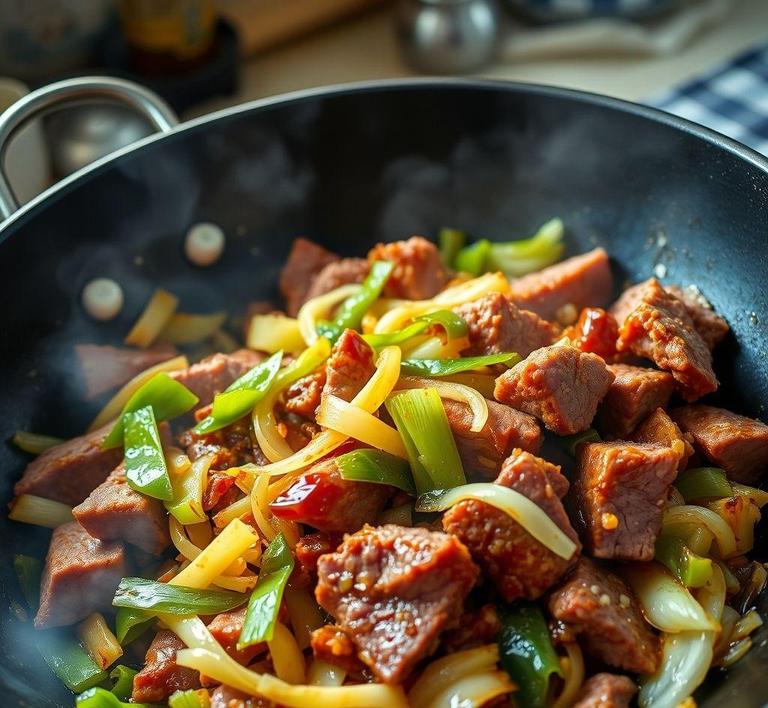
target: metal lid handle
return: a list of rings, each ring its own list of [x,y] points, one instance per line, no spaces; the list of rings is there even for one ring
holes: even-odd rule
[[[0,115],[0,221],[12,215],[19,207],[4,170],[5,154],[9,141],[16,131],[29,121],[44,114],[52,108],[85,100],[102,99],[122,103],[134,109],[148,120],[157,131],[166,132],[178,124],[178,118],[165,101],[149,90],[135,83],[111,77],[79,77],[51,84],[35,90],[12,105]]]

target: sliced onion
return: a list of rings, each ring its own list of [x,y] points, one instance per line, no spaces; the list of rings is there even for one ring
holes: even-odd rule
[[[355,284],[347,284],[329,292],[308,300],[300,309],[297,316],[300,332],[308,347],[316,342],[319,337],[316,330],[318,322],[323,319],[328,319],[335,308],[348,298],[358,293],[362,286]]]
[[[169,530],[172,543],[182,557],[191,562],[200,555],[203,549],[199,547],[190,541],[184,529],[185,527],[181,524],[173,517],[169,517]],[[222,575],[226,575],[233,576],[241,574],[243,569],[237,558],[229,566],[222,571]],[[215,580],[213,584],[218,584]]]
[[[37,434],[24,431],[17,431],[13,437],[13,443],[22,450],[31,454],[38,455],[55,446],[65,442],[63,439],[54,437]]]
[[[346,672],[339,667],[328,663],[319,659],[314,659],[309,668],[307,677],[309,685],[322,686],[342,686],[346,677]]]
[[[147,348],[156,340],[176,310],[178,303],[178,298],[164,289],[157,289],[150,299],[145,309],[124,340],[125,344],[137,346],[141,348]]]
[[[443,511],[464,500],[482,501],[508,514],[539,542],[561,558],[570,559],[577,550],[577,544],[564,533],[540,507],[523,494],[502,485],[491,483],[474,483],[423,495],[417,500],[416,511],[433,512]]]
[[[207,339],[220,329],[226,320],[227,312],[220,312],[209,314],[190,314],[177,312],[172,315],[160,333],[160,339],[174,344],[183,345],[196,343]]]
[[[763,624],[763,620],[757,610],[752,609],[735,622],[734,630],[730,640],[736,640],[741,639],[749,635]]]
[[[294,685],[304,683],[306,679],[305,672],[305,663],[304,656],[293,634],[279,620],[275,624],[273,638],[267,642],[275,674],[281,680]]]
[[[480,432],[486,424],[489,415],[487,402],[483,395],[469,386],[458,383],[413,377],[402,376],[399,380],[396,389],[423,388],[434,388],[441,397],[464,403],[469,406],[473,414],[473,422],[469,429],[473,432]]]
[[[498,670],[467,675],[459,679],[437,695],[432,702],[425,704],[423,708],[442,708],[446,706],[470,706],[479,708],[496,698],[512,692],[516,690],[516,686],[505,671]],[[414,704],[414,708],[422,708]]]
[[[296,353],[305,348],[305,343],[298,320],[276,313],[271,314],[254,315],[249,322],[246,340],[246,345],[251,349],[272,353],[282,350],[291,353]]]
[[[734,532],[726,522],[716,513],[703,507],[695,505],[682,505],[668,508],[664,515],[663,527],[679,524],[687,524],[691,523],[697,526],[705,526],[714,534],[720,556],[726,558],[735,554],[737,546]]]
[[[655,627],[667,633],[675,633],[689,631],[715,631],[719,629],[718,618],[711,618],[691,593],[658,563],[652,562],[626,565],[623,570],[623,575],[632,588],[636,595],[648,622]]]
[[[576,702],[576,698],[584,681],[585,671],[583,656],[580,647],[576,642],[571,643],[566,643],[564,647],[567,653],[567,657],[562,657],[560,661],[564,677],[564,685],[552,708],[569,708]]]
[[[324,395],[315,421],[322,427],[338,432],[396,456],[407,459],[407,452],[398,431],[367,411],[353,405],[334,395]]]
[[[14,521],[40,526],[52,529],[69,522],[73,521],[72,507],[60,502],[29,494],[22,494],[13,500],[8,518]]]

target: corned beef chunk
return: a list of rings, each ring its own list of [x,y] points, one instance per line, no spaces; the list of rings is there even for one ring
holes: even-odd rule
[[[315,277],[329,264],[339,260],[338,256],[319,245],[305,238],[300,237],[294,240],[287,260],[282,269],[279,280],[279,289],[286,302],[286,312],[294,318],[303,303]]]
[[[294,550],[298,562],[302,570],[316,583],[318,561],[321,555],[333,552],[338,547],[342,540],[342,536],[338,534],[335,535],[320,532],[306,534],[299,539]]]
[[[113,427],[113,422],[83,436],[77,437],[48,449],[37,457],[27,466],[21,479],[15,484],[14,491],[16,495],[32,494],[71,505],[79,504],[99,485],[120,462],[123,456],[122,448],[105,450],[101,447],[104,440]]]
[[[326,533],[339,533],[354,532],[366,523],[372,523],[395,490],[387,485],[348,480],[341,476],[334,457],[317,463],[302,475],[270,504],[271,512],[280,518],[306,524]]]
[[[170,543],[167,516],[162,503],[158,500],[135,491],[127,483],[124,465],[120,464],[84,501],[72,510],[75,518],[91,536],[102,541],[123,541],[133,545],[151,554],[159,555]]]
[[[206,455],[212,455],[211,469],[220,470],[249,463],[265,464],[269,463],[259,448],[255,440],[250,416],[246,416],[225,427],[210,433],[199,435],[192,429],[185,431],[179,438],[180,444],[185,447],[188,456],[192,462]],[[202,421],[210,412],[211,408],[208,406],[196,412],[196,418]]]
[[[737,482],[753,484],[759,481],[768,467],[768,425],[760,421],[736,414],[720,408],[702,405],[692,405],[678,408],[672,411],[671,416],[684,432],[692,435],[695,448],[716,465],[724,469],[728,477]]]
[[[485,355],[506,352],[516,352],[522,357],[528,356],[531,352],[552,342],[554,335],[553,326],[534,313],[519,309],[500,293],[492,293],[454,309],[467,323],[470,347],[461,353],[466,356]]]
[[[323,389],[323,395],[333,395],[349,402],[357,395],[374,372],[375,367],[372,349],[357,332],[351,329],[346,329],[334,345],[326,366],[326,379]]]
[[[473,432],[471,428],[474,417],[468,405],[464,403],[443,398],[443,405],[465,470],[483,473],[487,476],[497,474],[503,461],[515,447],[537,454],[541,446],[542,438],[541,429],[534,417],[494,401],[488,401],[488,420],[479,432]]]
[[[225,472],[214,472],[209,472],[208,479],[203,496],[203,507],[204,511],[208,512],[220,509],[235,501],[240,493],[239,489],[235,486],[236,477]]]
[[[343,285],[361,283],[368,275],[370,268],[368,261],[360,258],[345,258],[327,264],[314,278],[304,298],[305,301],[339,288]]]
[[[695,326],[697,331],[711,350],[729,333],[729,324],[713,310],[710,304],[700,293],[674,285],[664,285],[665,290],[682,301]]]
[[[216,393],[222,392],[237,379],[246,373],[264,359],[263,354],[246,349],[242,349],[229,354],[216,353],[181,371],[171,372],[170,376],[190,389],[199,399],[199,406],[211,404]]]
[[[601,431],[616,438],[625,438],[644,419],[657,408],[667,406],[674,388],[674,379],[669,373],[658,370],[621,364],[615,364],[608,367],[615,377],[600,407],[597,418],[597,425]]]
[[[487,604],[475,610],[465,609],[456,628],[446,630],[441,639],[441,647],[447,653],[452,653],[495,642],[501,629],[501,621],[495,606],[491,604]]]
[[[247,609],[245,606],[218,614],[208,625],[208,630],[212,635],[222,646],[228,654],[241,664],[246,665],[252,661],[254,657],[266,650],[266,643],[258,643],[240,650],[236,649],[243,626]]]
[[[126,576],[126,563],[123,543],[105,543],[91,537],[78,522],[70,522],[54,529],[41,581],[40,605],[33,624],[38,629],[69,625],[84,619],[93,612],[110,609],[113,596],[122,577]]]
[[[386,525],[376,528],[368,526],[346,538],[337,552],[322,556],[318,563],[319,581],[315,592],[318,603],[333,616],[357,647],[359,658],[370,667],[377,678],[384,683],[399,683],[409,675],[416,664],[435,650],[440,632],[456,624],[461,614],[463,601],[478,577],[478,570],[465,546],[453,536],[424,529]]]
[[[677,470],[682,470],[686,468],[688,460],[694,452],[692,444],[693,438],[689,433],[683,433],[677,425],[662,408],[658,408],[653,412],[632,432],[628,439],[635,442],[655,444],[672,448],[680,457]]]
[[[637,691],[637,687],[628,676],[605,673],[599,673],[589,678],[582,686],[577,696],[572,708],[629,708],[631,702]]]
[[[591,443],[578,446],[577,467],[574,483],[574,495],[580,518],[585,526],[585,544],[592,555],[601,558],[647,561],[653,558],[655,541],[661,529],[662,516],[669,489],[676,476],[680,455],[671,448],[648,444],[619,441],[608,443]]]
[[[394,267],[385,287],[384,292],[387,297],[418,300],[431,298],[444,288],[448,281],[448,274],[443,266],[436,245],[419,236],[414,236],[407,240],[377,245],[368,254],[369,263],[379,260],[394,262]]]
[[[133,682],[132,701],[139,703],[159,703],[178,690],[196,689],[200,687],[199,672],[195,670],[178,666],[176,662],[176,654],[178,650],[183,649],[185,645],[172,631],[162,630],[157,633],[148,650],[145,657],[145,665],[135,676]]]
[[[603,360],[595,354],[582,352],[570,346],[550,346],[539,349],[497,378],[495,388],[495,396],[497,400],[534,416],[543,422],[548,429],[559,435],[568,435],[583,431],[590,426],[600,402],[607,392],[615,376],[608,368]]]
[[[693,401],[717,389],[718,383],[712,367],[712,357],[709,348],[698,332],[684,304],[677,298],[665,291],[656,279],[651,279],[627,290],[613,306],[612,311],[620,325],[617,351],[627,351],[651,359],[658,367],[671,373],[677,382],[681,395],[688,401]]]
[[[560,468],[521,450],[515,450],[505,462],[495,483],[516,490],[538,505],[577,545],[573,557],[563,560],[534,538],[520,525],[506,513],[483,502],[472,500],[462,501],[451,508],[443,515],[443,529],[461,540],[467,547],[475,560],[505,600],[512,601],[521,598],[536,599],[559,580],[578,558],[578,539],[561,502],[569,487],[568,481],[560,472]]]
[[[638,604],[629,587],[617,576],[582,556],[574,570],[560,587],[551,594],[549,601],[549,609],[554,618],[568,625],[580,638],[587,651],[606,664],[632,672],[651,674],[656,670],[659,659],[658,639],[644,619]]]
[[[608,256],[604,248],[597,248],[587,253],[570,258],[542,270],[511,281],[509,299],[519,307],[531,311],[548,320],[555,320],[559,309],[565,306],[572,306],[579,310],[588,306],[602,305],[608,301],[612,294],[613,282]]]
[[[349,674],[356,676],[361,676],[368,673],[367,666],[358,658],[356,645],[343,629],[335,625],[325,625],[311,632],[311,645],[314,657],[345,670]]]
[[[283,404],[286,411],[307,418],[313,418],[320,403],[322,390],[326,382],[326,371],[324,367],[317,371],[303,377],[287,388],[283,395]]]

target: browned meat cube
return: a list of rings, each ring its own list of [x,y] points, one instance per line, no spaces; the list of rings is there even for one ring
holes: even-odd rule
[[[664,285],[665,290],[683,302],[693,322],[696,329],[709,348],[713,349],[727,334],[729,330],[727,322],[714,311],[708,301],[696,292],[673,285]]]
[[[203,510],[207,512],[220,510],[237,500],[241,493],[239,489],[236,485],[237,478],[225,472],[211,471],[209,475],[203,495]]]
[[[178,690],[196,689],[200,687],[200,679],[199,672],[193,669],[177,666],[175,653],[186,646],[172,631],[162,630],[157,633],[146,654],[144,667],[135,675],[133,682],[132,701],[139,703],[159,703]]]
[[[431,298],[443,289],[448,281],[448,274],[442,264],[438,250],[433,243],[419,236],[413,236],[409,240],[377,245],[368,253],[368,261],[386,260],[394,263],[394,267],[383,292],[387,297],[418,300]]]
[[[374,372],[375,368],[373,350],[363,339],[360,334],[351,329],[346,329],[334,345],[326,366],[326,380],[323,390],[323,394],[336,396],[349,402],[357,395]]]
[[[294,550],[298,562],[302,570],[307,573],[312,580],[316,582],[318,559],[324,554],[333,552],[338,547],[342,540],[341,534],[332,535],[325,533],[319,532],[317,533],[306,534],[299,539]]]
[[[504,463],[500,474],[495,483],[508,487],[522,494],[538,505],[578,546],[571,559],[562,559],[534,538],[508,514],[483,502],[471,500],[463,501],[450,508],[443,516],[443,529],[461,540],[468,548],[473,558],[505,599],[510,602],[519,598],[536,599],[559,580],[576,561],[580,544],[561,502],[569,487],[568,481],[561,473],[558,467],[526,452],[515,450]]]
[[[572,708],[629,708],[632,700],[637,691],[637,687],[628,676],[605,673],[599,673],[589,678],[583,685]]]
[[[319,581],[315,592],[318,603],[333,616],[357,647],[359,658],[370,667],[377,678],[384,683],[398,683],[407,678],[417,662],[434,651],[440,632],[457,622],[461,614],[463,601],[478,577],[478,570],[465,546],[453,536],[424,529],[387,525],[377,528],[367,527],[345,539],[337,552],[321,556],[318,565]]]
[[[248,695],[223,684],[216,687],[210,694],[210,708],[271,708],[274,704],[266,699],[261,697]]]
[[[617,351],[627,351],[651,359],[660,368],[671,372],[677,382],[681,395],[689,402],[716,390],[719,384],[712,368],[712,357],[709,348],[698,332],[684,304],[678,299],[665,291],[656,279],[651,279],[627,290],[613,306],[612,311],[620,325]]]
[[[230,656],[243,665],[247,665],[258,655],[266,651],[266,643],[261,642],[238,651],[237,646],[244,623],[247,607],[242,607],[216,615],[208,625],[208,630]]]
[[[72,510],[75,518],[90,535],[102,541],[125,541],[151,554],[158,555],[170,544],[167,515],[161,501],[142,494],[132,489],[127,483],[124,465],[120,464],[84,501]]]
[[[343,259],[329,263],[315,276],[304,298],[305,301],[334,290],[346,284],[354,284],[363,282],[369,273],[370,266],[367,260],[359,258],[343,258]]]
[[[107,345],[81,344],[75,345],[75,351],[85,385],[85,398],[91,399],[122,385],[135,376],[146,369],[174,357],[177,352],[174,346],[160,343],[148,349],[137,349]]]
[[[597,248],[589,252],[576,256],[539,271],[514,280],[510,284],[509,299],[519,307],[531,311],[548,320],[555,320],[559,309],[565,306],[572,306],[577,311],[588,306],[600,306],[610,299],[613,288],[613,281],[607,252],[602,248]]]
[[[550,346],[538,350],[497,378],[494,393],[497,400],[534,416],[543,422],[548,429],[559,435],[568,435],[586,430],[592,422],[600,402],[606,394],[614,378],[603,359],[594,354],[582,352],[570,346]]]
[[[585,544],[593,556],[601,558],[647,561],[653,559],[655,542],[661,528],[663,510],[670,486],[676,477],[680,455],[671,448],[647,444],[619,441],[608,443],[591,443],[578,446],[577,468],[574,480],[574,497],[579,510],[579,517],[585,526]]]
[[[670,447],[681,456],[678,465],[678,471],[686,468],[688,460],[694,452],[692,444],[693,438],[689,433],[683,433],[677,425],[662,408],[658,408],[649,415],[634,431],[628,438],[634,442],[655,444]]]
[[[290,253],[281,271],[279,281],[279,289],[286,302],[286,312],[294,318],[303,303],[315,277],[329,264],[339,260],[338,256],[319,245],[307,239],[301,237],[294,240]]]
[[[314,418],[321,399],[322,390],[326,382],[326,368],[322,368],[300,379],[290,386],[283,394],[283,404],[286,411],[307,418]]]
[[[458,626],[454,629],[446,630],[441,639],[441,645],[444,651],[448,654],[495,642],[501,629],[501,622],[494,604],[487,604],[476,610],[466,610],[461,616]]]
[[[549,600],[549,609],[554,618],[570,626],[580,637],[587,651],[606,664],[632,672],[651,674],[656,670],[659,659],[658,639],[644,619],[638,604],[630,588],[617,576],[586,558],[582,557],[574,570],[561,587],[553,592]]]
[[[693,436],[695,448],[716,465],[724,469],[728,477],[735,481],[748,484],[754,484],[762,477],[768,467],[768,425],[760,421],[736,414],[721,408],[701,405],[680,407],[672,411],[671,416],[684,432],[689,433]]]
[[[311,632],[311,646],[315,658],[341,668],[353,676],[367,675],[367,668],[358,657],[356,646],[350,637],[339,627],[335,625],[325,625]]]
[[[443,405],[465,470],[483,473],[487,476],[497,474],[503,461],[514,448],[519,448],[536,454],[541,447],[542,439],[541,429],[534,417],[494,401],[487,401],[489,415],[486,423],[479,432],[471,431],[473,415],[467,404],[443,398]]]
[[[534,313],[520,309],[500,293],[493,293],[460,306],[454,310],[467,322],[470,347],[461,353],[466,356],[485,355],[504,352],[515,352],[524,358],[533,351],[551,343],[554,337],[553,326]]]
[[[622,364],[615,364],[608,367],[615,377],[599,409],[596,422],[601,431],[616,438],[625,438],[644,419],[657,408],[664,408],[668,403],[674,388],[674,378],[667,372]]]
[[[348,480],[341,476],[334,457],[314,464],[270,504],[271,512],[279,518],[309,525],[328,534],[353,532],[359,530],[364,524],[373,522],[394,492],[394,488],[387,485]]]
[[[112,599],[120,581],[127,573],[123,543],[105,543],[91,537],[79,523],[71,522],[56,528],[53,532],[41,581],[40,605],[33,624],[38,629],[69,625],[84,619],[93,612],[111,608]]]
[[[216,393],[222,392],[237,379],[246,373],[264,359],[264,354],[245,349],[241,349],[231,354],[223,354],[217,353],[204,359],[184,370],[173,372],[169,375],[190,389],[199,399],[198,406],[203,406],[211,403]]]
[[[201,435],[196,434],[192,428],[179,435],[179,443],[186,448],[186,452],[190,460],[194,461],[206,455],[214,455],[210,467],[215,470],[221,470],[249,463],[264,464],[268,462],[259,448],[253,436],[251,419],[248,415],[217,431]],[[210,414],[211,406],[206,406],[195,413],[198,421],[202,420]]]
[[[120,462],[123,456],[123,450],[119,448],[104,451],[101,446],[114,424],[111,423],[95,431],[72,439],[48,449],[28,464],[21,479],[15,484],[14,491],[16,495],[31,494],[73,505],[79,504],[95,489]]]

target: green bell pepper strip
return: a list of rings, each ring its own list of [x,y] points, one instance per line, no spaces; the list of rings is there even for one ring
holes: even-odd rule
[[[415,489],[408,462],[389,453],[375,449],[368,448],[354,450],[335,458],[335,462],[341,475],[344,479],[390,485],[408,493],[414,495]]]
[[[214,615],[237,608],[245,602],[245,596],[241,593],[222,590],[198,589],[164,583],[137,577],[126,577],[121,580],[112,601],[114,607],[123,607],[158,614],[189,615]]]
[[[400,330],[391,333],[369,334],[363,335],[363,339],[372,347],[378,349],[385,346],[398,345],[420,334],[429,328],[438,325],[444,330],[446,339],[450,341],[466,336],[468,328],[465,320],[455,313],[447,310],[441,310],[421,316],[414,319],[413,323]]]
[[[122,647],[129,644],[146,632],[154,623],[154,617],[149,613],[129,608],[118,607],[115,617],[115,635]]]
[[[466,234],[462,231],[450,228],[442,228],[438,235],[438,245],[442,263],[446,268],[453,268],[456,256],[460,250],[464,247],[466,240]]]
[[[36,612],[38,608],[40,585],[40,581],[42,574],[43,564],[40,559],[25,555],[19,554],[14,557],[14,570],[23,596],[29,608],[32,612]]]
[[[558,437],[556,442],[572,457],[576,457],[579,445],[586,443],[598,442],[602,442],[602,438],[594,428],[588,428],[587,430],[571,435]]]
[[[346,328],[359,329],[364,315],[381,293],[394,267],[394,263],[387,261],[375,261],[371,266],[369,274],[363,282],[360,291],[345,300],[339,308],[333,322],[320,322],[317,326],[317,333],[334,343]]]
[[[454,262],[454,266],[457,271],[464,272],[476,277],[487,271],[486,265],[488,257],[491,251],[491,242],[485,239],[481,239],[472,244],[461,249],[456,255]]]
[[[172,485],[167,469],[161,442],[152,407],[147,406],[124,416],[125,469],[127,482],[131,488],[145,495],[169,502],[173,497]]]
[[[168,704],[169,708],[208,708],[211,702],[202,703],[200,696],[200,692],[206,689],[189,689],[187,690],[179,690],[173,693],[168,699]]]
[[[519,603],[508,609],[500,609],[501,629],[498,636],[500,663],[520,689],[515,695],[521,706],[528,708],[543,708],[546,704],[551,674],[563,675],[558,657],[552,645],[545,619],[539,606],[529,603]]]
[[[77,708],[152,708],[151,704],[141,703],[133,703],[123,702],[111,692],[103,688],[95,687],[87,690],[77,696],[75,704]]]
[[[156,421],[162,421],[176,417],[190,410],[200,399],[182,384],[176,381],[166,373],[162,372],[154,376],[134,393],[125,405],[121,414],[114,426],[102,444],[102,448],[107,449],[117,447],[123,442],[125,416],[151,405]]]
[[[498,364],[505,364],[512,367],[522,359],[517,353],[510,353],[502,353],[483,356],[465,357],[454,359],[406,359],[401,362],[401,370],[404,374],[423,377],[442,377],[473,370],[486,366]]]
[[[257,583],[250,597],[237,647],[240,650],[254,644],[272,639],[285,587],[294,567],[293,556],[282,533],[279,533],[265,550],[261,560],[261,567]]]
[[[466,478],[453,435],[440,397],[434,389],[423,389],[419,388],[402,391],[388,399],[385,404],[401,436],[407,452],[417,493],[420,495],[438,489],[447,489],[466,484]]]
[[[713,572],[711,559],[700,556],[692,552],[680,538],[669,535],[662,534],[656,539],[655,550],[655,559],[665,565],[686,587],[693,588],[703,587],[712,577]]]
[[[563,256],[564,246],[562,242],[564,231],[563,222],[559,219],[553,219],[542,226],[535,235],[527,239],[491,244],[486,258],[485,269],[489,271],[501,271],[508,277],[519,277],[528,273],[535,272],[556,262]]]
[[[131,697],[133,685],[133,679],[137,671],[124,665],[118,665],[111,670],[109,676],[113,683],[111,690],[112,694],[122,701],[127,701]]]
[[[194,428],[194,434],[201,435],[219,430],[236,421],[251,411],[256,404],[266,395],[280,368],[284,353],[280,350],[239,378],[223,392],[215,396],[211,413]]]
[[[686,501],[709,499],[718,499],[733,496],[733,491],[723,470],[715,467],[700,467],[685,470],[679,473],[675,481],[674,485]]]

